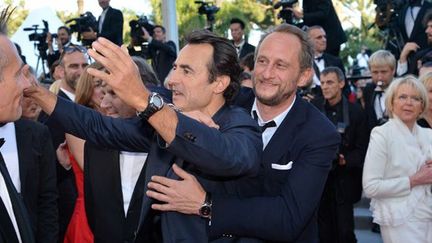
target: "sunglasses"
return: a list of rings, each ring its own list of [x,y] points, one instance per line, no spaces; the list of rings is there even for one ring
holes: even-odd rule
[[[78,45],[70,45],[68,46],[63,48],[59,60],[60,60],[59,63],[63,63],[62,62],[64,58],[65,54],[70,54],[76,52],[80,52],[85,54],[86,56],[87,54],[87,49],[85,47]]]

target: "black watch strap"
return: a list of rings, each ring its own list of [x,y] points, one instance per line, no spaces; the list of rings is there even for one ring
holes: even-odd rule
[[[204,218],[211,218],[212,204],[212,199],[211,194],[210,192],[206,192],[206,195],[205,200],[201,207],[199,211],[200,216]]]
[[[163,99],[158,93],[154,92],[150,94],[148,98],[148,104],[145,110],[141,112],[137,112],[137,116],[145,120],[147,120],[154,114],[162,109],[164,105],[164,103]]]

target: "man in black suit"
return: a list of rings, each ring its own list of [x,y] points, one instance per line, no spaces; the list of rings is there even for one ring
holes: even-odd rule
[[[57,50],[54,50],[53,43],[53,39],[52,35],[48,31],[46,41],[47,39],[48,48],[47,61],[50,68],[53,63],[60,58],[60,55],[63,48],[68,46],[71,45],[71,33],[70,29],[66,26],[60,26],[57,30],[57,39],[56,37]]]
[[[318,226],[321,243],[353,243],[357,242],[354,232],[353,204],[360,200],[362,189],[362,171],[368,140],[368,131],[366,123],[366,119],[362,110],[358,104],[350,103],[347,98],[342,95],[342,89],[345,84],[343,72],[338,67],[327,67],[321,73],[320,78],[323,97],[311,101],[335,126],[342,138],[337,156],[333,163],[332,169],[327,180],[321,200],[318,215]]]
[[[163,26],[159,25],[155,25],[153,32],[153,36],[150,36],[148,31],[143,27],[142,27],[144,35],[143,38],[145,40],[149,43],[148,47],[149,55],[152,61],[152,65],[153,69],[156,73],[158,78],[161,83],[164,83],[165,79],[171,70],[174,62],[177,56],[175,43],[172,41],[166,41],[166,30]]]
[[[347,38],[345,34],[339,19],[333,5],[331,0],[303,0],[303,10],[291,9],[293,11],[293,15],[298,19],[303,19],[304,25],[309,26],[319,25],[324,29],[327,34],[328,46],[326,52],[335,56],[339,56],[340,49],[340,45],[346,42]]]
[[[8,123],[0,128],[0,137],[4,137],[6,141],[1,150],[5,159],[6,165],[17,190],[21,195],[27,208],[35,235],[36,241],[49,243],[56,242],[58,238],[58,219],[55,155],[51,142],[46,139],[50,135],[47,127],[35,122],[28,120],[22,119],[17,121]]]
[[[400,44],[404,45],[407,43],[415,43],[421,49],[428,47],[428,43],[427,36],[424,31],[424,25],[423,21],[426,14],[432,8],[432,4],[428,1],[422,0],[408,0],[401,10],[396,23],[396,27],[400,32],[402,39]],[[393,45],[387,47],[395,56],[397,59],[401,53],[400,47],[394,46]]]
[[[24,88],[31,86],[30,82],[25,75],[29,75],[29,66],[23,63],[14,44],[10,41],[6,35],[7,31],[7,22],[12,13],[8,7],[0,11],[0,61],[0,99],[0,124],[2,127],[5,123],[18,120],[22,114],[21,100]],[[0,242],[15,243],[21,242],[26,243],[35,243],[35,238],[30,219],[22,198],[18,193],[16,189],[6,166],[5,160],[0,151]],[[4,145],[5,139],[0,136],[0,148]]]
[[[428,11],[424,17],[422,22],[425,27],[424,33],[426,34],[427,38],[427,46],[422,47],[415,42],[407,42],[404,46],[401,53],[398,61],[397,70],[397,75],[401,76],[405,74],[411,74],[418,75],[419,66],[421,66],[423,59],[427,56],[432,56],[432,11]]]
[[[234,45],[235,45],[237,52],[238,55],[240,59],[247,55],[247,54],[252,53],[255,51],[255,46],[254,46],[250,44],[243,38],[244,36],[245,23],[240,19],[236,18],[232,18],[230,22],[230,29],[233,40],[232,40]]]
[[[259,177],[245,181],[245,184],[262,190],[258,196],[248,198],[202,188],[193,176],[178,168],[174,170],[182,180],[174,180],[157,176],[153,176],[146,194],[160,201],[152,207],[164,211],[176,211],[188,214],[197,214],[205,208],[211,216],[211,224],[209,228],[211,239],[223,235],[250,237],[262,240],[274,241],[314,243],[318,242],[318,234],[316,213],[326,179],[331,167],[331,162],[335,157],[340,138],[332,124],[314,107],[296,95],[297,85],[310,80],[313,73],[312,65],[313,49],[308,43],[306,34],[301,30],[291,25],[283,24],[270,33],[263,37],[258,48],[253,79],[255,98],[253,93],[249,93],[249,110],[263,130],[262,136],[264,148],[261,166],[263,170]],[[201,207],[205,197],[209,203],[207,208]]]
[[[318,97],[322,95],[320,87],[320,73],[324,68],[334,66],[339,68],[345,75],[345,70],[342,61],[339,57],[326,53],[325,52],[327,48],[327,36],[325,30],[320,26],[316,25],[308,28],[307,33],[309,38],[312,42],[314,49],[314,59],[313,66],[315,73],[313,77],[313,81],[310,88],[312,92],[313,97]]]
[[[369,67],[371,75],[372,83],[367,84],[364,89],[363,93],[365,104],[365,110],[367,119],[368,127],[371,130],[376,126],[384,124],[388,120],[388,116],[386,112],[385,97],[387,88],[390,84],[394,78],[396,70],[396,60],[394,56],[390,51],[384,50],[379,50],[374,52],[369,59]]]

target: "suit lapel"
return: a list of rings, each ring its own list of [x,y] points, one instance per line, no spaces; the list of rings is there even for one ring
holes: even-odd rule
[[[295,136],[298,126],[303,123],[306,118],[304,110],[305,102],[301,98],[297,96],[294,104],[292,108],[287,115],[272,137],[265,149],[263,153],[263,160],[266,164],[270,163],[274,163],[278,161],[283,155],[287,153],[288,148],[290,148],[294,141],[296,136]],[[279,146],[283,144],[283,148]],[[283,143],[280,141],[284,141]],[[289,139],[286,138],[289,137]]]
[[[19,165],[19,169],[21,188],[21,193],[25,192],[24,191],[28,172],[29,165],[33,162],[32,158],[35,152],[39,153],[33,146],[33,141],[30,131],[32,129],[21,120],[15,121],[16,139],[17,146]]]

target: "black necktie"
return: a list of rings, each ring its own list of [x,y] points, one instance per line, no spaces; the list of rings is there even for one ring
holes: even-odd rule
[[[2,155],[0,151],[0,172],[3,176],[9,195],[12,205],[17,224],[20,232],[21,239],[23,243],[30,243],[35,242],[33,233],[29,219],[24,205],[22,199],[18,193],[11,179],[5,163]],[[4,138],[0,138],[0,148],[5,142]]]
[[[317,57],[315,57],[315,59],[317,62],[321,62],[319,61],[323,60],[323,55]]]

